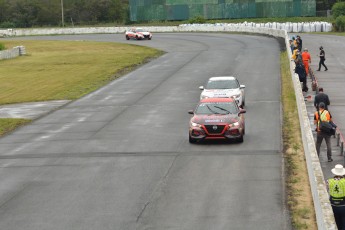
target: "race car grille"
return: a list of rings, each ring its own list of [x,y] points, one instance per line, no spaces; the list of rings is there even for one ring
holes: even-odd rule
[[[149,35],[144,35],[145,38],[149,38]]]
[[[219,134],[223,132],[225,125],[205,125],[205,127],[208,133],[213,134]]]

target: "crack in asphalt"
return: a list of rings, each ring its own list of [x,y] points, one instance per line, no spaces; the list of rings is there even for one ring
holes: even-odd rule
[[[141,218],[142,218],[143,214],[148,206],[156,199],[159,197],[159,190],[161,190],[164,186],[164,184],[167,179],[169,174],[175,163],[177,159],[181,154],[181,153],[177,155],[176,155],[170,166],[167,171],[163,177],[159,182],[156,187],[153,191],[148,201],[147,201],[137,217],[136,222],[137,224],[136,229],[138,229],[139,225],[138,225]],[[156,195],[157,193],[157,197]]]

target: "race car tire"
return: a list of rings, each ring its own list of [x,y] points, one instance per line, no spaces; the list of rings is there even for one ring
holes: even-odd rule
[[[127,34],[126,36],[126,40],[130,40],[130,38]]]
[[[197,141],[197,140],[193,138],[189,135],[189,143],[196,143]]]
[[[151,40],[153,38],[148,38],[148,40]]]
[[[239,143],[242,143],[244,141],[243,134],[241,137],[237,139],[238,144]]]

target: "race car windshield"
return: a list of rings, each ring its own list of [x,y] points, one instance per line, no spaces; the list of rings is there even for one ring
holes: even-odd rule
[[[206,89],[234,89],[239,88],[238,82],[235,80],[219,80],[213,81],[215,80],[211,80],[207,82]]]
[[[142,29],[136,29],[136,32],[144,32],[144,30]]]
[[[198,106],[195,112],[195,114],[200,115],[206,115],[219,114],[223,115],[230,114],[238,114],[239,111],[238,108],[235,103],[231,102],[226,102],[228,103],[203,103]]]

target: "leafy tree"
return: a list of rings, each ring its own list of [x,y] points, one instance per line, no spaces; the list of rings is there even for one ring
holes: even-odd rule
[[[345,15],[345,2],[338,2],[334,4],[332,8],[332,13],[334,18],[337,18],[338,16]]]
[[[337,16],[335,24],[337,29],[337,31],[345,31],[345,16],[343,15],[342,15],[338,17]]]

